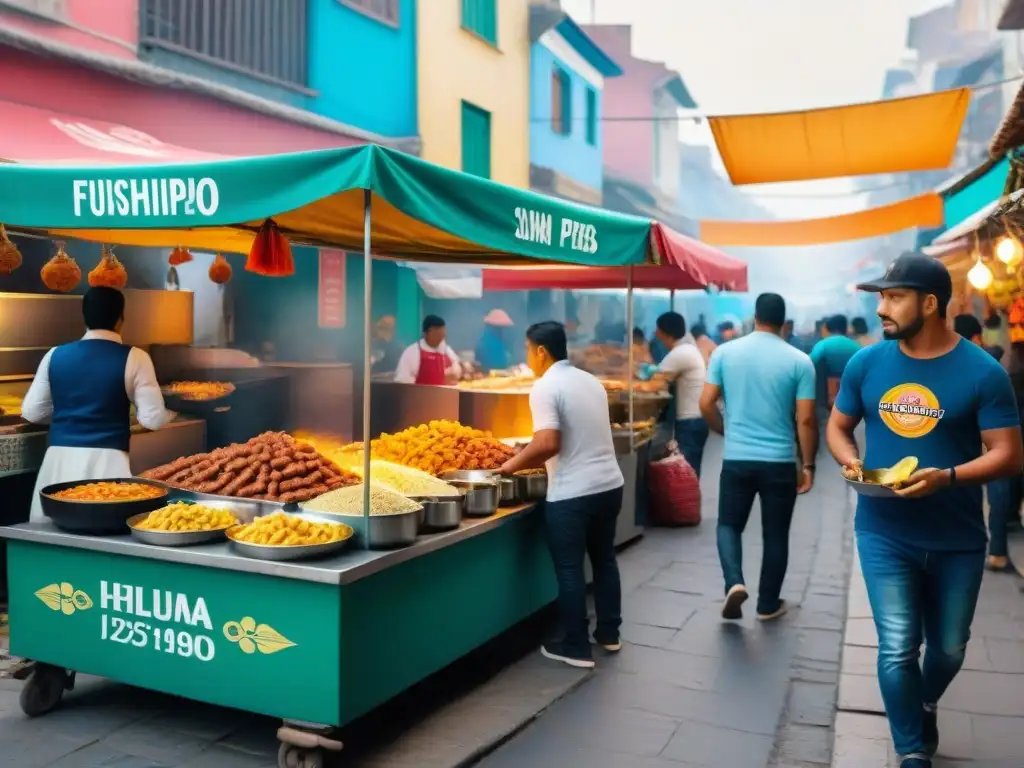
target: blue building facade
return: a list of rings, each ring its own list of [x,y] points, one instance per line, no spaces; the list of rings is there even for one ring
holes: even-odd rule
[[[403,138],[417,136],[416,0],[314,0],[309,6],[308,85],[318,96],[309,100],[306,108],[323,116],[390,138]]]
[[[530,153],[531,187],[542,192],[597,205],[602,202],[603,160],[603,125],[601,120],[604,80],[623,74],[618,65],[592,41],[570,17],[545,7],[531,8],[530,98],[531,102]]]

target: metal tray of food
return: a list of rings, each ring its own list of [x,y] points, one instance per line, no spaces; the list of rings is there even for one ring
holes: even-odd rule
[[[57,528],[72,533],[91,535],[110,535],[123,534],[128,519],[138,514],[147,513],[166,505],[169,499],[169,489],[161,483],[137,478],[119,478],[62,482],[47,486],[40,490],[40,500],[44,514]],[[53,494],[80,486],[90,485],[94,483],[114,483],[124,485],[142,485],[154,487],[160,490],[161,494],[150,498],[117,500],[76,500],[59,498]]]
[[[869,482],[863,482],[844,477],[847,485],[860,495],[881,498],[900,498],[896,491],[891,487]]]
[[[289,516],[295,517],[317,523],[328,523],[342,526],[346,529],[345,538],[335,542],[307,545],[266,545],[240,541],[232,536],[237,527],[230,528],[225,532],[230,546],[236,553],[250,558],[277,562],[310,559],[325,557],[338,553],[348,545],[355,533],[354,529],[346,523],[340,521],[336,515],[304,512],[287,512]]]
[[[189,546],[222,541],[226,538],[226,532],[232,525],[210,530],[180,531],[162,531],[142,529],[135,527],[163,507],[156,510],[136,515],[128,519],[127,523],[132,536],[141,542],[155,546],[174,547]],[[260,509],[254,504],[248,504],[241,500],[199,500],[172,498],[167,503],[181,502],[192,503],[205,507],[230,511],[235,517],[235,524],[249,522],[256,517],[270,513]]]

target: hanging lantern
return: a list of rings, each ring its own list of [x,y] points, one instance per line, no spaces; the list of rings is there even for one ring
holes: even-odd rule
[[[66,293],[77,287],[81,280],[82,275],[81,270],[73,258],[68,255],[64,249],[65,243],[58,240],[56,254],[43,266],[40,273],[43,284],[51,290]]]
[[[253,242],[245,267],[246,271],[265,276],[276,277],[293,275],[295,271],[293,257],[288,239],[281,233],[276,223],[271,219],[267,219],[261,226]]]
[[[973,288],[980,291],[984,291],[990,287],[993,281],[993,274],[990,268],[988,267],[979,259],[967,273],[967,278]]]
[[[95,287],[108,287],[122,289],[127,285],[127,274],[124,267],[109,248],[103,245],[100,263],[88,274],[89,285]]]
[[[1020,242],[1016,238],[1011,235],[1005,235],[997,241],[995,249],[995,255],[1001,262],[1009,266],[1017,264],[1024,255]]]
[[[211,281],[219,285],[227,283],[232,277],[232,268],[223,255],[218,253],[215,258],[209,269],[209,277]]]
[[[168,262],[170,266],[178,266],[193,260],[193,256],[188,249],[181,246],[178,246],[173,249],[169,255]]]
[[[9,238],[3,224],[0,224],[0,274],[9,275],[21,266],[23,262],[22,255],[17,247]]]

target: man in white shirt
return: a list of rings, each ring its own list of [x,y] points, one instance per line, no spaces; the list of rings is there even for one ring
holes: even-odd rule
[[[701,413],[699,403],[705,380],[706,366],[702,353],[695,343],[687,339],[685,319],[677,312],[667,312],[658,317],[656,324],[656,336],[670,350],[659,365],[657,376],[673,383],[674,413],[669,414],[674,421],[674,436],[680,451],[699,477],[701,473],[701,468],[704,449],[710,431]]]
[[[45,354],[23,402],[22,415],[29,422],[41,424],[49,423],[48,448],[39,472],[29,521],[36,522],[44,519],[38,492],[46,486],[62,482],[124,478],[132,475],[128,454],[131,433],[130,406],[135,405],[139,424],[149,430],[159,429],[172,417],[166,410],[151,358],[144,350],[124,345],[119,333],[124,321],[125,300],[120,291],[107,287],[93,287],[83,296],[82,309],[87,332],[81,340],[53,348]]]
[[[458,381],[461,374],[461,365],[458,357],[446,342],[446,325],[444,319],[435,315],[428,315],[423,322],[423,338],[406,348],[399,359],[394,376],[394,381],[401,383],[440,386]]]
[[[560,323],[549,321],[532,325],[527,331],[527,364],[538,378],[529,395],[534,431],[532,442],[500,468],[504,475],[546,465],[548,477],[547,501],[544,507],[546,530],[559,590],[558,604],[565,636],[560,641],[544,644],[541,652],[547,657],[575,667],[588,668],[595,666],[588,636],[584,558],[588,554],[594,573],[594,590],[597,624],[593,639],[608,652],[620,651],[621,589],[614,544],[617,517],[622,505],[624,480],[615,455],[605,390],[595,377],[571,365],[568,360],[566,332]]]

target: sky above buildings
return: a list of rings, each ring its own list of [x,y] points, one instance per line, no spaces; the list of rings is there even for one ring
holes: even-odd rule
[[[704,114],[735,114],[786,111],[880,99],[885,70],[898,64],[904,56],[908,18],[943,4],[946,0],[707,0],[562,0],[562,7],[578,21],[604,23],[632,24],[634,53],[640,57],[663,61],[680,72]],[[858,210],[864,206],[864,196],[844,196],[853,187],[847,179],[779,185],[764,185],[745,189],[782,218],[806,218]],[[680,124],[680,136],[689,143],[713,143],[706,125]]]

